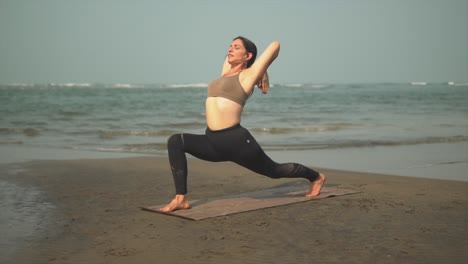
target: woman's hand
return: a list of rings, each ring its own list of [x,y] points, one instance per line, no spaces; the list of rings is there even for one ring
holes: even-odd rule
[[[258,80],[257,86],[261,89],[263,94],[264,94],[268,93],[270,85],[269,84],[269,77],[267,72],[265,72],[265,73],[259,81]]]
[[[277,57],[279,53],[280,49],[280,43],[277,41],[273,41],[265,50],[249,69],[244,70],[249,73],[247,76],[246,81],[243,85],[252,87],[256,84],[261,89],[263,94],[266,94],[269,90],[270,85],[269,84],[269,77],[267,73],[267,69],[271,64]],[[248,83],[251,79],[251,84]],[[247,79],[251,78],[250,80]]]

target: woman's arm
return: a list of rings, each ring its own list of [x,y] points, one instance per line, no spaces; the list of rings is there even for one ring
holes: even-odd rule
[[[258,79],[263,76],[263,75],[274,60],[278,57],[280,49],[280,43],[277,41],[275,41],[270,44],[250,68],[257,77],[257,79]]]
[[[268,81],[268,76],[266,72],[268,68],[274,60],[278,57],[280,49],[280,44],[278,41],[274,41],[269,45],[251,67],[245,70],[246,74],[243,81],[248,87],[252,87],[256,84],[260,84],[259,87],[262,88],[262,92],[265,93],[268,91],[269,84]]]

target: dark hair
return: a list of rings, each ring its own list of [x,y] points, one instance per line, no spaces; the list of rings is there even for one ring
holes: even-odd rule
[[[255,44],[253,42],[246,38],[241,36],[237,36],[239,37],[234,38],[234,40],[239,39],[242,41],[245,48],[248,53],[252,53],[252,57],[247,63],[247,68],[249,68],[255,61],[257,54],[257,48]]]

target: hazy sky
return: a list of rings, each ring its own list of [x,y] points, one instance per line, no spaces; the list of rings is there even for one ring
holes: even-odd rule
[[[223,1],[219,0],[168,1],[146,0],[0,0],[0,83],[31,82],[180,83],[206,83],[219,75],[226,51],[232,39],[240,34],[253,40],[261,52],[273,39],[281,41],[281,53],[269,70],[272,83],[373,82],[443,81],[468,82],[468,0],[266,0],[262,1],[248,0]]]

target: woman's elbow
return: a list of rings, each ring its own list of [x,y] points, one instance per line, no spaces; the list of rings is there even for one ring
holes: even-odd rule
[[[275,59],[279,54],[280,50],[280,42],[278,41],[274,41],[270,44],[273,46],[274,50],[274,55]]]
[[[274,41],[270,44],[275,50],[279,51],[280,49],[280,42],[278,41]]]

